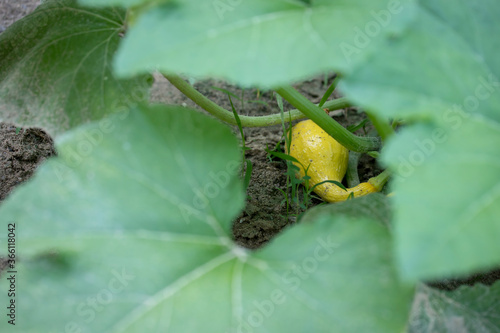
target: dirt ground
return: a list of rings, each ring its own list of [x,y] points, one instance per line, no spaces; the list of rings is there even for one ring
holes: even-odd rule
[[[260,247],[285,227],[295,222],[302,210],[288,212],[282,191],[286,191],[286,163],[276,159],[270,159],[265,149],[279,147],[282,137],[282,130],[280,126],[263,128],[248,128],[244,130],[247,145],[250,149],[245,155],[253,163],[253,171],[247,194],[248,198],[246,208],[234,222],[233,230],[235,241],[242,246],[254,249]],[[29,179],[39,164],[56,154],[52,139],[40,129],[18,128],[11,124],[0,124],[0,201],[4,199],[16,186]],[[244,105],[237,99],[233,100],[238,112],[245,115],[265,115],[278,112],[278,107],[275,98],[271,92],[252,90],[244,90],[243,95]],[[39,0],[0,0],[0,33],[15,21],[32,11],[38,4]],[[157,76],[152,91],[152,101],[173,104],[181,104],[199,109],[196,105],[179,92],[163,78]],[[195,83],[195,87],[202,93],[226,109],[232,110],[226,94],[212,87],[224,88],[241,97],[242,89],[217,81],[208,80]],[[326,78],[321,77],[295,85],[297,89],[312,101],[317,103],[335,76],[331,75]],[[466,280],[445,280],[432,285],[445,289],[454,289],[459,285],[466,283],[470,284],[480,281],[489,284],[500,278],[500,270],[483,275],[476,275]],[[378,173],[377,167],[373,159],[365,155],[361,160],[358,169],[362,182]],[[334,118],[345,126],[357,124],[365,118],[351,107]],[[321,203],[321,201],[313,199],[312,205]],[[291,107],[285,104],[285,110]],[[234,132],[239,133],[235,127]]]

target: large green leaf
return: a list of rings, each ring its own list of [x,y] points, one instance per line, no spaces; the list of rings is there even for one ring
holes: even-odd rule
[[[132,7],[137,6],[154,5],[163,2],[167,2],[172,0],[79,0],[79,2],[85,5],[94,6],[113,6]]]
[[[414,288],[399,285],[392,261],[390,235],[385,227],[369,219],[323,216],[313,223],[303,224],[289,229],[262,250],[252,253],[234,244],[231,239],[231,221],[242,208],[244,197],[241,184],[237,177],[240,156],[237,141],[228,129],[216,121],[188,109],[173,107],[154,107],[113,116],[110,130],[103,133],[101,123],[88,125],[67,133],[59,141],[60,155],[42,166],[32,181],[16,190],[1,206],[2,224],[0,236],[6,240],[7,223],[16,223],[18,262],[17,329],[23,332],[56,332],[80,329],[84,332],[325,332],[401,332],[406,324]],[[0,285],[6,291],[8,281],[2,277]],[[3,319],[0,328],[9,325]]]
[[[405,33],[388,40],[368,61],[364,62],[347,77],[341,88],[354,101],[382,115],[390,117],[432,117],[453,127],[463,114],[479,113],[500,122],[500,58],[497,53],[500,48],[500,39],[492,37],[492,32],[500,30],[500,2],[492,0],[454,2],[443,0],[420,0],[420,9],[416,18]]]
[[[308,210],[301,220],[302,223],[312,222],[324,215],[331,216],[345,215],[353,217],[368,217],[374,220],[376,220],[390,227],[392,216],[391,208],[389,204],[389,200],[386,195],[379,193],[374,193],[367,196],[363,196],[355,199],[337,203],[317,206]]]
[[[31,14],[16,22],[0,35],[0,120],[30,126],[44,127],[52,134],[58,134],[68,129],[89,121],[99,119],[113,111],[116,107],[148,100],[149,96],[148,90],[152,81],[149,75],[126,80],[116,79],[111,70],[112,59],[121,39],[120,35],[124,30],[125,11],[116,9],[91,9],[79,7],[74,0],[45,1]]]
[[[384,117],[431,119],[436,127],[415,127],[406,131],[391,143],[383,155],[384,159],[400,176],[393,185],[396,195],[394,199],[397,253],[403,275],[408,278],[435,278],[457,274],[461,275],[500,264],[500,225],[496,217],[499,213],[500,191],[499,181],[500,161],[498,157],[500,111],[500,59],[497,55],[500,41],[491,37],[491,32],[499,29],[500,4],[492,0],[454,3],[442,0],[421,0],[416,18],[404,34],[387,41],[384,48],[372,54],[368,62],[359,65],[345,80],[342,89],[352,100]]]
[[[192,0],[162,2],[139,13],[119,50],[115,63],[118,74],[124,77],[157,69],[164,72],[181,72],[194,76],[208,76],[222,78],[244,85],[274,86],[314,75],[326,70],[336,69],[347,70],[354,63],[378,45],[379,41],[388,35],[398,33],[410,18],[413,11],[413,0],[394,1],[378,0],[328,0],[312,1],[310,5],[303,1],[275,0],[234,1]],[[95,1],[83,0],[83,3],[95,4]]]
[[[391,168],[396,176],[393,183],[394,197],[394,219],[397,255],[403,276],[409,279],[450,277],[456,274],[462,275],[500,265],[500,196],[500,125],[479,116],[473,116],[456,129],[427,125],[417,125],[406,128],[393,140],[389,142],[383,155],[384,160]]]
[[[425,285],[421,284],[417,290],[410,321],[410,333],[434,332],[447,333],[467,332],[468,333],[500,333],[500,282],[496,282],[493,286],[488,286],[481,284],[477,284],[473,286],[463,286],[456,290],[452,291],[444,291],[431,288]]]

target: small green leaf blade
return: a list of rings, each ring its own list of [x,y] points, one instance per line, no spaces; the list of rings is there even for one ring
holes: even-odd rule
[[[286,161],[292,161],[290,162],[300,163],[296,158],[292,156],[285,153],[274,151],[267,149],[267,152],[268,154],[276,157]]]
[[[409,333],[432,332],[441,332],[446,333],[463,332],[474,333],[487,332],[496,333],[500,332],[500,282],[488,286],[479,283],[473,286],[462,286],[455,290],[451,291],[438,290],[422,284],[418,286],[409,324]]]
[[[496,53],[500,46],[500,40],[490,37],[491,33],[500,29],[500,25],[497,18],[500,14],[500,4],[493,0],[487,0],[480,2],[464,2],[459,5],[446,1],[425,0],[420,2],[414,19],[405,32],[385,41],[385,45],[376,52],[371,54],[369,61],[362,62],[340,82],[340,89],[356,103],[388,118],[425,119],[432,118],[440,122],[453,126],[471,114],[481,114],[500,123],[500,61]]]
[[[185,0],[181,2],[167,2],[141,12],[123,42],[115,60],[117,74],[124,77],[154,69],[168,73],[184,73],[191,76],[222,78],[246,86],[258,86],[267,88],[306,78],[331,69],[347,71],[352,65],[374,50],[381,40],[390,34],[399,32],[411,18],[413,11],[413,0],[395,2],[359,0],[353,1],[314,1],[310,6],[300,1],[274,1],[260,0],[221,5],[222,1],[205,1]]]
[[[112,72],[111,61],[121,39],[120,35],[124,30],[125,10],[109,8],[101,9],[91,9],[78,6],[74,0],[45,1],[31,14],[16,22],[0,35],[0,120],[27,126],[44,127],[51,135],[57,135],[80,124],[99,119],[121,107],[148,100],[152,79],[150,75],[143,75],[127,79],[117,79]]]
[[[459,127],[449,128],[436,125],[415,125],[402,130],[397,139],[389,141],[382,155],[383,161],[392,169],[394,176],[392,187],[395,194],[393,198],[395,235],[397,256],[402,275],[407,279],[435,279],[465,275],[481,270],[500,265],[500,224],[497,217],[500,212],[500,161],[498,150],[500,143],[500,125],[481,117],[477,116],[470,118]]]

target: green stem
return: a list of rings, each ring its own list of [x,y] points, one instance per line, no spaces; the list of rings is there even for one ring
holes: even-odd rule
[[[358,165],[361,154],[362,153],[352,152],[353,151],[349,152],[348,166],[346,174],[346,179],[348,187],[351,188],[356,186],[360,184],[360,181],[358,173]]]
[[[283,86],[274,90],[286,100],[318,125],[337,141],[350,150],[358,152],[364,152],[376,150],[380,147],[380,141],[378,138],[370,137],[359,137],[353,134],[327,115],[321,108],[314,104],[290,86]]]
[[[165,78],[180,91],[199,106],[214,116],[221,120],[234,125],[238,125],[233,114],[233,113],[221,107],[207,98],[199,92],[188,83],[178,76],[170,74],[164,74]],[[281,113],[264,116],[248,116],[240,115],[241,125],[244,127],[263,127],[280,124],[281,122]],[[351,104],[344,98],[339,98],[325,103],[322,107],[331,110],[336,110],[348,107]],[[294,120],[307,118],[304,114],[298,110],[292,110],[284,113],[287,120]]]
[[[367,115],[370,120],[374,126],[382,140],[383,141],[384,141],[394,133],[394,130],[390,123],[383,118],[375,115],[375,114],[367,112]]]
[[[394,130],[398,127],[399,123],[396,119],[392,121],[392,125],[391,126],[393,129]]]
[[[374,186],[377,190],[378,191],[380,191],[388,180],[390,175],[390,173],[388,169],[382,172],[382,173],[375,177],[373,177],[368,180],[368,184],[369,183]]]

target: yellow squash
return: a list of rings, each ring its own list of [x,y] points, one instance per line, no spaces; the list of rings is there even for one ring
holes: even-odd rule
[[[301,178],[305,176],[305,171],[302,165],[307,168],[307,174],[310,178],[309,185],[311,187],[323,181],[330,180],[341,182],[345,175],[348,164],[348,157],[349,151],[343,146],[330,136],[321,128],[311,120],[307,120],[297,123],[292,129],[292,139],[289,154],[299,161],[303,165],[294,164],[300,169],[299,173]],[[337,202],[346,200],[352,192],[355,198],[361,196],[378,191],[377,187],[373,185],[369,181],[347,189],[347,191],[332,183],[326,183],[316,186],[314,190],[323,200],[330,202]]]

